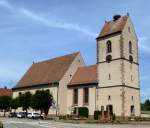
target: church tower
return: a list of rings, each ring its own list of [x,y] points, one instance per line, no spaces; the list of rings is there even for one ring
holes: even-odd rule
[[[97,88],[96,99],[96,109],[107,111],[109,110],[110,113],[114,113],[118,116],[124,116],[122,117],[133,116],[140,116],[140,86],[139,73],[138,50],[138,41],[133,25],[129,16],[129,15],[125,16],[115,15],[111,21],[105,21],[105,23],[98,37],[97,38],[97,54],[98,74],[98,78],[99,84]]]

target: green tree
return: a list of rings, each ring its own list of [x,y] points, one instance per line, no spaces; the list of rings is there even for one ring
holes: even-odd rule
[[[141,104],[141,109],[144,111],[150,111],[150,100],[148,99],[146,99],[144,103]]]
[[[30,92],[26,92],[22,94],[20,94],[18,98],[19,98],[19,101],[18,106],[21,107],[22,107],[22,109],[26,111],[27,113],[27,111],[31,105],[32,95]]]
[[[44,112],[46,116],[48,113],[49,109],[52,105],[53,97],[51,93],[50,94],[49,90],[37,90],[35,94],[33,95],[32,100],[32,108],[36,110],[40,110],[42,114],[42,112]]]
[[[19,106],[19,98],[17,97],[13,99],[11,99],[10,106],[12,110],[13,108],[16,112],[16,110]]]
[[[0,109],[3,110],[4,110],[4,118],[5,116],[5,112],[9,110],[10,109],[10,105],[11,97],[9,96],[1,96],[0,99]]]

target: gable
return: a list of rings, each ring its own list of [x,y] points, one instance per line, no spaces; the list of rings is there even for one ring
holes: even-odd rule
[[[29,69],[17,84],[15,88],[30,87],[38,85],[45,85],[50,84],[54,82],[59,82],[62,78],[75,58],[79,53],[78,51],[77,53],[75,53],[63,56],[48,60],[32,64],[32,65]]]

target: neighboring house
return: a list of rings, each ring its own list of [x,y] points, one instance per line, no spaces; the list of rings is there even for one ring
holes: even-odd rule
[[[6,87],[4,88],[0,88],[0,96],[10,96],[11,97],[13,93],[12,94],[12,89],[7,89]]]
[[[51,108],[49,114],[57,113],[61,115],[66,114],[71,114],[72,108],[77,107],[86,106],[89,110],[89,114],[93,115],[95,110],[105,111],[110,113],[114,113],[118,116],[140,116],[140,85],[139,74],[138,51],[138,40],[133,26],[131,20],[129,16],[125,16],[115,15],[111,21],[106,21],[100,33],[96,39],[97,41],[97,64],[89,66],[85,66],[84,62],[79,52],[45,61],[36,63],[33,64],[18,83],[14,89],[13,87],[13,97],[15,97],[22,93],[26,91],[30,91],[33,93],[39,89],[49,89],[53,96],[56,103],[57,108],[57,112]]]

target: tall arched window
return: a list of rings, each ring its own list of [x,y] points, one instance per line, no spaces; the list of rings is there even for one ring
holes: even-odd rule
[[[129,45],[129,53],[132,53],[132,44],[130,40]]]
[[[106,53],[108,53],[112,52],[111,43],[111,41],[109,39],[106,44]]]

